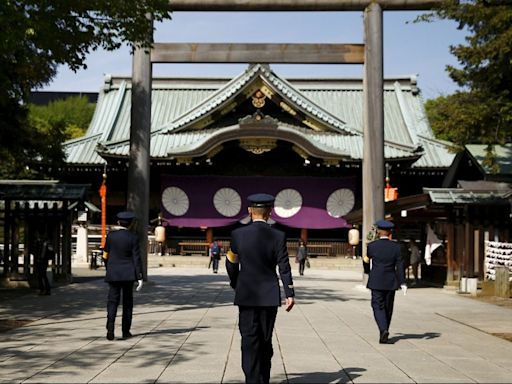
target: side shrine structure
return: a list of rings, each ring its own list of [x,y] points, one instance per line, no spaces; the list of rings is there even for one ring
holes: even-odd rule
[[[160,219],[167,228],[168,245],[173,247],[185,239],[209,241],[214,237],[227,238],[233,228],[247,219],[246,197],[253,192],[266,192],[276,196],[276,206],[272,217],[276,225],[286,231],[290,239],[346,241],[351,224],[344,218],[347,214],[362,207],[363,107],[363,79],[331,78],[285,79],[265,64],[253,64],[235,78],[157,78],[152,81],[152,107],[150,155],[150,219]],[[422,193],[422,187],[440,187],[455,156],[450,150],[450,143],[435,139],[428,123],[415,76],[384,80],[384,146],[385,162],[391,186],[397,188],[399,197]],[[116,213],[125,208],[130,135],[131,79],[107,76],[99,97],[95,115],[85,136],[66,143],[67,164],[63,174],[66,182],[87,181],[99,190],[105,168],[107,175],[107,220],[112,224]]]
[[[86,184],[68,184],[50,180],[0,180],[0,225],[3,241],[0,245],[0,286],[12,288],[32,286],[36,285],[37,275],[35,267],[40,251],[40,243],[47,240],[53,247],[53,255],[50,259],[52,280],[60,282],[70,282],[72,278],[71,268],[72,260],[72,224],[76,216],[76,211],[85,207],[90,185]]]

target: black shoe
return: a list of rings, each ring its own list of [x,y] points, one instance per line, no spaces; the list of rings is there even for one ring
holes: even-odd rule
[[[381,344],[386,344],[388,343],[389,333],[386,329],[385,331],[381,332],[379,342]]]
[[[123,332],[123,334],[122,338],[125,339],[131,338],[133,336],[129,331],[127,332]]]
[[[114,340],[114,331],[107,331],[107,335],[106,336],[107,340]]]

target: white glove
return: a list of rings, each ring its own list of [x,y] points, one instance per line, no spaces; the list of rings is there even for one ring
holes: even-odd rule
[[[136,291],[139,292],[142,288],[143,284],[143,280],[138,280],[137,283],[138,284],[136,288]]]
[[[407,292],[407,288],[408,289],[406,284],[402,284],[400,287],[402,291],[404,296],[405,296]]]

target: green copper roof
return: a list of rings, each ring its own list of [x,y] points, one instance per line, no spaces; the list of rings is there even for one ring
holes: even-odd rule
[[[481,191],[477,190],[470,190],[450,188],[423,188],[424,193],[428,193],[432,202],[438,204],[480,204],[484,203],[489,204],[503,204],[508,203],[507,199],[510,194],[510,190]]]
[[[83,201],[87,197],[87,193],[90,187],[90,184],[63,184],[56,181],[41,181],[19,180],[2,180],[0,183],[0,200],[14,200],[19,201],[26,200],[49,201]]]
[[[498,173],[503,174],[512,175],[512,143],[502,145],[493,145],[493,151],[496,157],[496,162],[499,168]],[[486,153],[487,145],[479,144],[469,144],[471,145],[466,145],[466,149],[475,160],[484,172],[485,173],[491,173],[490,168],[483,163],[486,157]]]
[[[256,89],[262,88],[282,101],[283,109],[289,108],[305,117],[309,124],[303,124],[298,120],[293,124],[276,116],[269,116],[277,120],[275,133],[301,144],[311,154],[343,161],[362,161],[363,105],[362,79],[284,79],[272,71],[268,65],[254,64],[234,79],[200,78],[170,78],[153,80],[151,136],[151,158],[156,159],[170,159],[176,156],[191,154],[195,156],[206,151],[207,145],[217,145],[235,134],[242,134],[239,124],[224,126],[212,124],[214,119],[227,114]],[[385,159],[415,159],[414,168],[448,168],[455,155],[449,152],[450,144],[434,138],[426,117],[421,98],[414,77],[384,80]],[[129,148],[131,89],[130,79],[108,77],[99,97],[94,117],[85,137],[67,142],[65,146],[68,164],[97,165],[105,163],[104,157],[127,157]]]

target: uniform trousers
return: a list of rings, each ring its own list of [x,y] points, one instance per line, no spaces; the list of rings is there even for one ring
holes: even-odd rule
[[[37,268],[36,273],[37,276],[40,293],[45,294],[50,294],[51,289],[49,281],[47,275],[48,262],[39,262],[36,267]]]
[[[304,274],[305,266],[306,262],[305,258],[304,260],[299,260],[299,274],[302,275]]]
[[[213,266],[213,271],[216,272],[218,271],[219,265],[219,259],[218,259],[215,257],[213,257],[213,262],[212,260]]]
[[[119,306],[122,293],[122,331],[124,335],[130,331],[132,321],[133,303],[133,281],[123,282],[109,282],[109,287],[107,307],[107,330],[113,331],[118,307]]]
[[[265,307],[259,307],[239,306],[239,328],[241,335],[242,368],[244,372],[246,383],[269,383],[271,366],[271,360],[273,355],[272,340],[272,335],[277,313],[277,306]]]
[[[380,332],[388,331],[390,326],[393,310],[395,294],[395,290],[383,290],[371,289],[371,303],[375,319],[378,326]]]

